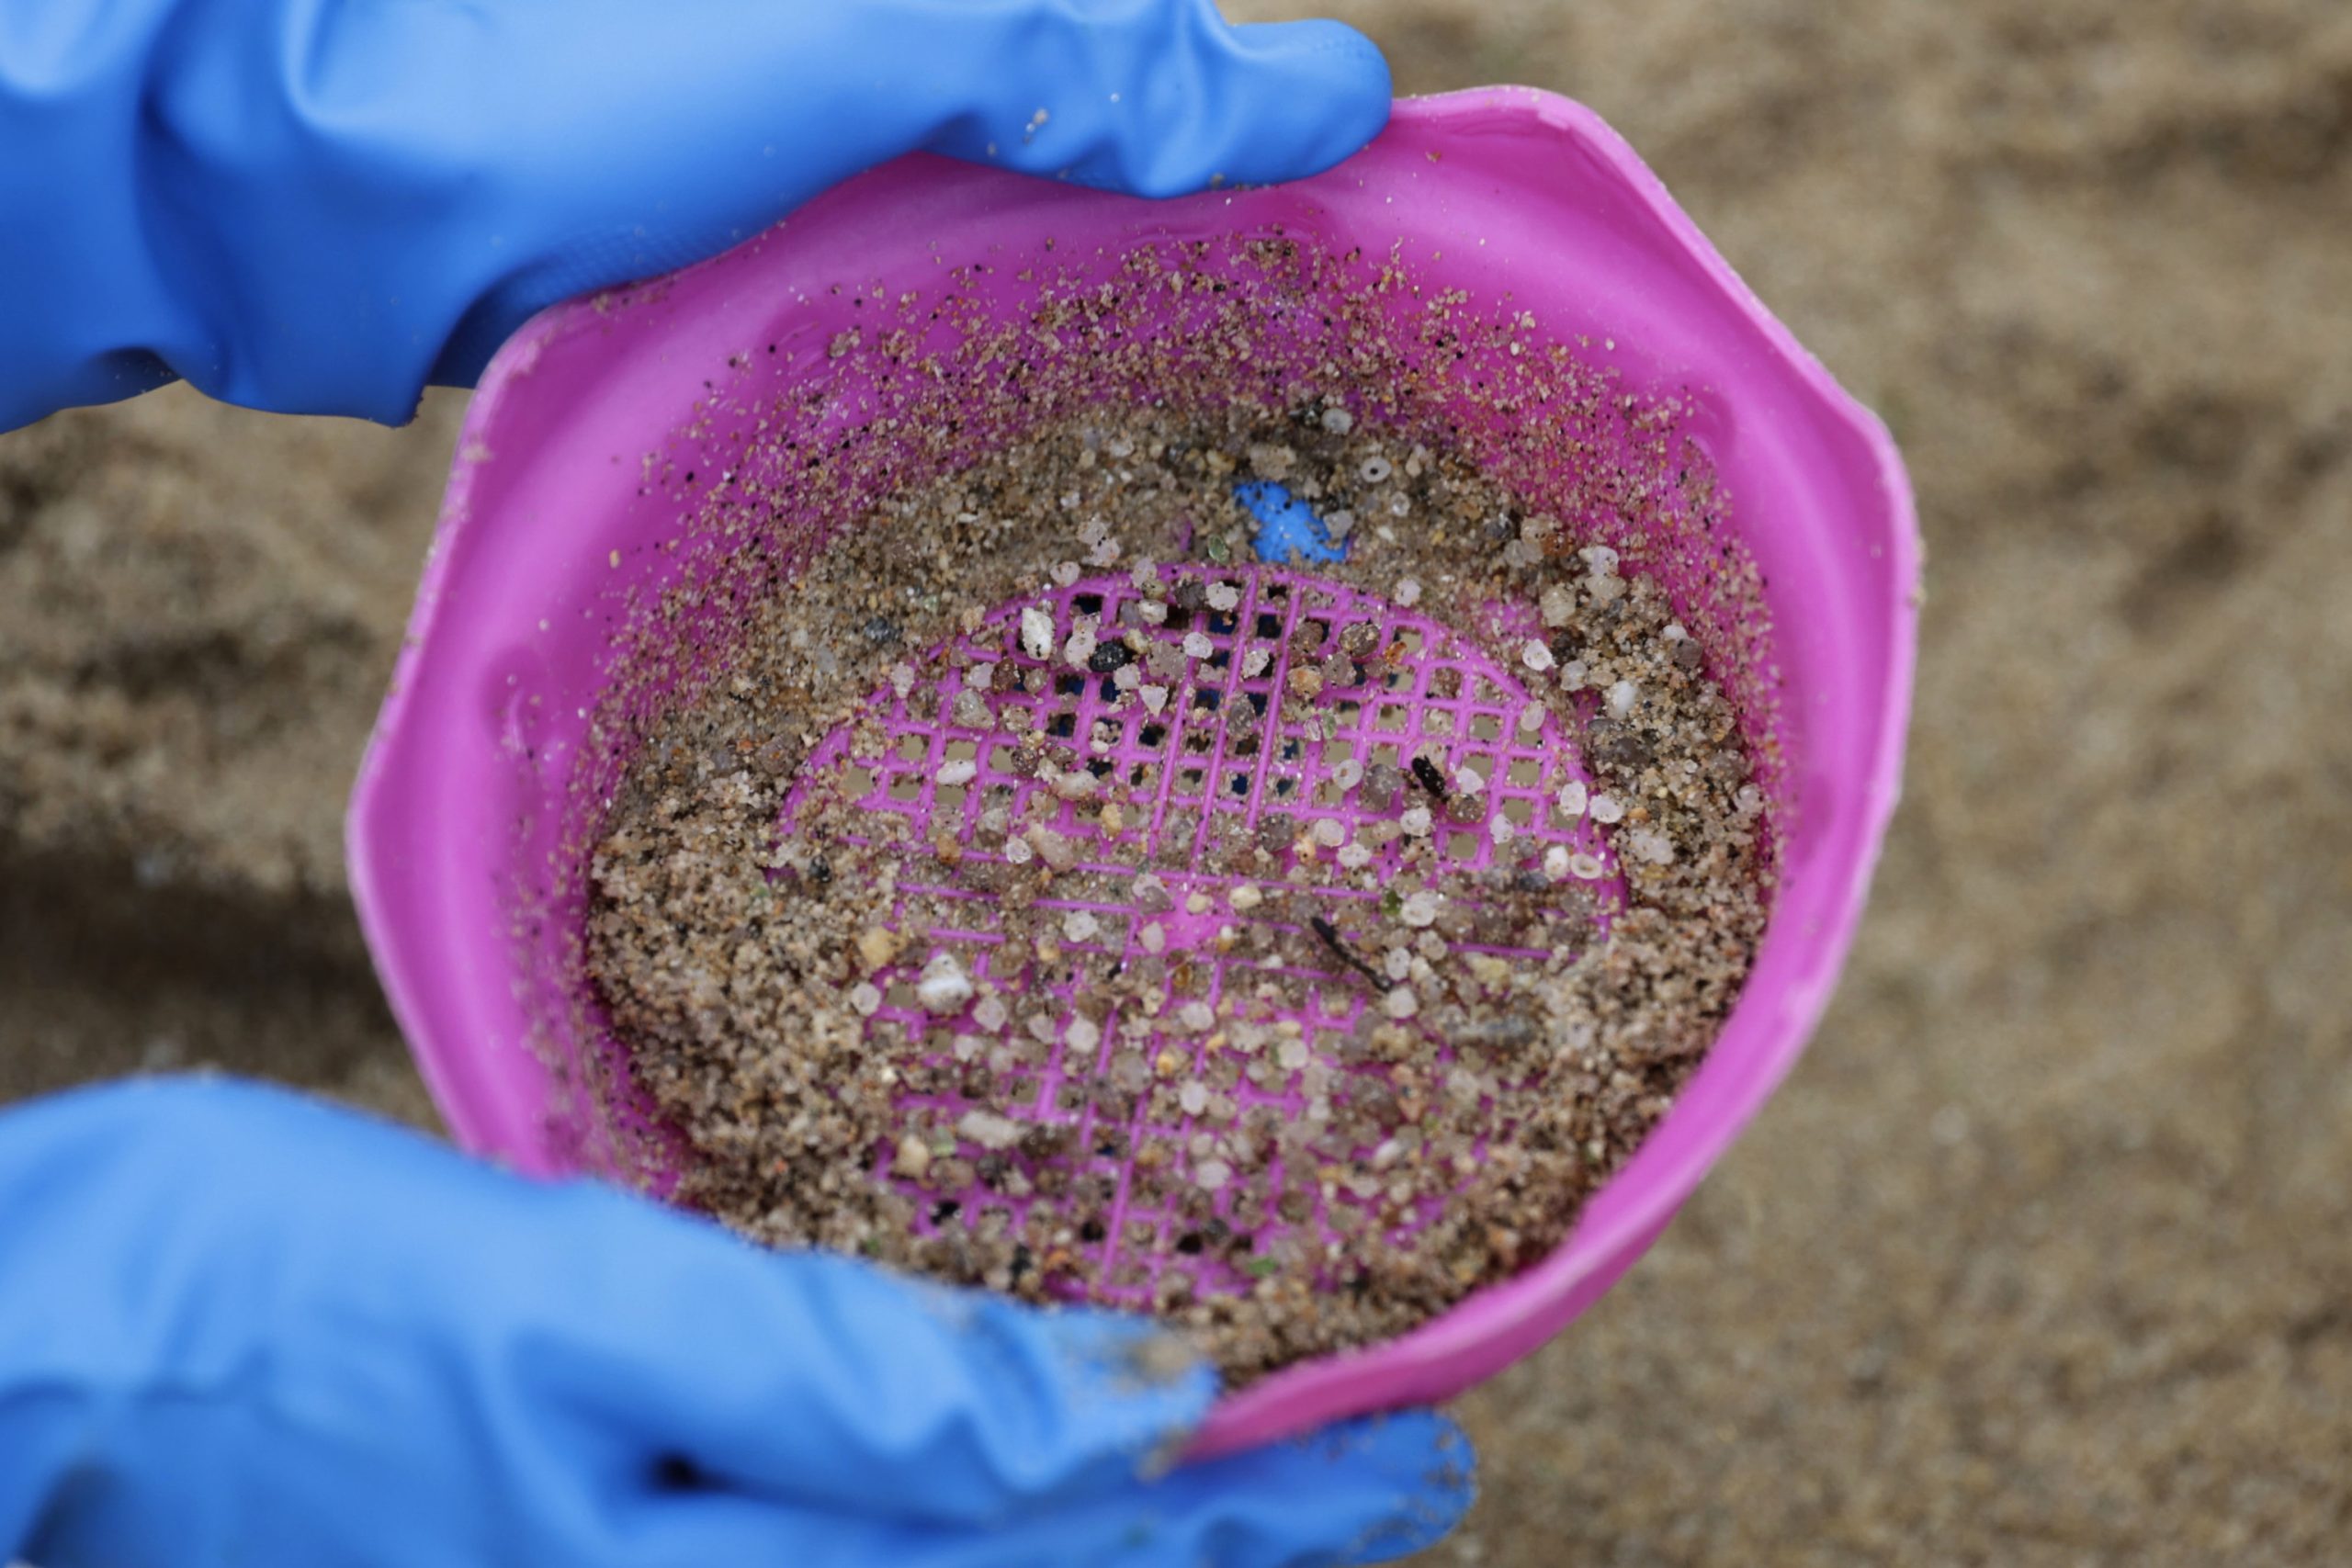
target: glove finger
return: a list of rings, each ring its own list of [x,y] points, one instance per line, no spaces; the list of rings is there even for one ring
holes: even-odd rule
[[[994,20],[1008,67],[929,144],[954,155],[1144,196],[1165,197],[1227,184],[1268,184],[1318,173],[1355,152],[1386,123],[1392,85],[1385,62],[1369,39],[1342,23],[1317,20],[1231,27],[1201,0],[1016,0]]]
[[[613,1199],[627,1223],[604,1223],[592,1276],[578,1282],[575,1354],[549,1366],[567,1401],[603,1424],[631,1431],[650,1454],[679,1458],[713,1483],[811,1509],[946,1524],[1001,1519],[1037,1501],[1115,1487],[1197,1422],[1215,1391],[1205,1368],[1155,1376],[1143,1348],[1158,1337],[1145,1321],[1102,1312],[1042,1312],[1002,1298],[920,1285],[841,1257],[763,1254],[701,1223]]]
[[[886,1561],[924,1568],[1026,1568],[1038,1563],[1083,1563],[1094,1568],[1325,1568],[1385,1562],[1428,1549],[1452,1529],[1472,1501],[1471,1451],[1453,1423],[1430,1412],[1416,1412],[1345,1424],[1305,1438],[1179,1470],[1159,1482],[1140,1483],[989,1531],[879,1533],[869,1544]]]

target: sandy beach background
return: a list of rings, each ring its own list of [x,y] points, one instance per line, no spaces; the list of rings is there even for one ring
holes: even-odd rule
[[[1582,97],[1623,130],[1764,299],[1894,427],[1913,466],[1931,554],[1910,787],[1850,971],[1806,1062],[1651,1256],[1568,1336],[1461,1405],[1481,1451],[1484,1499],[1433,1563],[2331,1564],[2352,1553],[2352,15],[2341,0],[1350,0],[1337,8],[1386,45],[1405,92],[1516,80]],[[253,416],[174,391],[0,437],[0,1100],[124,1073],[208,1064],[300,1084],[432,1124],[356,934],[339,857],[339,813],[409,603],[461,402],[440,394],[406,431]]]

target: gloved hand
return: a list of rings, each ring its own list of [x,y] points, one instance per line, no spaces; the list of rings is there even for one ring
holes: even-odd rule
[[[1003,1299],[920,1286],[842,1258],[762,1253],[702,1223],[588,1184],[529,1184],[401,1131],[287,1094],[224,1081],[182,1080],[85,1090],[0,1115],[0,1562],[20,1554],[45,1568],[336,1568],[346,1563],[403,1568],[801,1568],[805,1565],[1244,1565],[1373,1562],[1430,1542],[1466,1504],[1468,1450],[1433,1416],[1396,1416],[1144,1480],[1138,1474],[1201,1415],[1213,1392],[1206,1371],[1155,1379],[1135,1355],[1147,1325],[1112,1314],[1040,1312]]]
[[[112,0],[104,6],[0,5],[0,432],[71,404],[119,399],[181,375],[212,396],[260,408],[405,421],[427,381],[469,386],[498,344],[535,310],[581,291],[662,271],[727,248],[848,175],[918,147],[1151,196],[1299,176],[1339,162],[1385,122],[1390,81],[1376,50],[1336,22],[1228,28],[1206,0]]]

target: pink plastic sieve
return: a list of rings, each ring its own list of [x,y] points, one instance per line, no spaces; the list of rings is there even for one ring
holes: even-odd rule
[[[1666,1119],[1551,1256],[1392,1343],[1288,1369],[1224,1401],[1200,1434],[1196,1452],[1224,1451],[1365,1410],[1448,1397],[1526,1353],[1589,1304],[1642,1253],[1793,1062],[1836,978],[1895,794],[1914,655],[1917,540],[1906,484],[1889,438],[1752,299],[1626,146],[1585,109],[1541,93],[1499,89],[1400,104],[1389,130],[1344,167],[1295,186],[1147,204],[922,157],[862,175],[727,256],[647,285],[548,311],[500,352],[471,406],[409,637],[356,789],[349,833],[355,896],[388,993],[448,1124],[466,1146],[536,1175],[592,1171],[663,1191],[679,1149],[638,1099],[576,991],[581,845],[626,758],[615,741],[665,697],[662,681],[621,686],[635,609],[663,591],[694,592],[706,619],[663,656],[679,690],[722,654],[743,602],[697,586],[715,568],[692,523],[714,487],[758,481],[788,499],[790,472],[759,469],[771,419],[864,464],[876,496],[921,469],[904,440],[881,434],[900,393],[840,352],[894,310],[1007,322],[1035,310],[1042,289],[1113,277],[1135,253],[1270,233],[1338,259],[1317,288],[1344,288],[1349,267],[1378,267],[1512,318],[1639,390],[1677,397],[1731,502],[1728,525],[1760,570],[1770,626],[1742,626],[1696,571],[1720,540],[1628,536],[1637,507],[1580,516],[1579,526],[1653,562],[1753,728],[1769,728],[1776,763],[1766,770],[1778,876],[1770,928],[1737,1010]],[[1123,727],[1118,760],[1158,768],[1160,808],[1107,866],[1156,865],[1179,901],[1162,941],[1198,946],[1181,901],[1197,876],[1175,826],[1227,814],[1353,817],[1378,808],[1329,798],[1329,762],[1281,757],[1277,734],[1241,769],[1214,745],[1201,760],[1199,811],[1190,811],[1183,715],[1156,742]],[[1500,818],[1523,791],[1530,831],[1607,854],[1606,844],[1535,809],[1574,765],[1572,750],[1541,735],[1512,756],[1512,679],[1429,621],[1409,627],[1464,676],[1452,711],[1419,688],[1402,708],[1408,731],[1442,712],[1453,762],[1491,757]],[[950,801],[935,781],[958,738],[934,717],[899,724],[927,773],[875,778],[872,805],[927,818],[979,809],[989,760],[972,736],[972,785]],[[1261,309],[1269,360],[1329,352],[1296,297],[1252,305],[1238,282],[1235,299],[1168,298],[1162,329],[1187,335],[1200,309]],[[1273,597],[1405,627],[1412,615],[1303,574],[1234,565],[1251,615]],[[839,523],[785,503],[763,550],[772,571],[788,571]],[[1151,1231],[1124,1278],[1140,1296],[1165,1260],[1162,1216],[1140,1204]],[[1091,942],[1142,940],[1134,899],[1102,903]],[[1487,373],[1467,349],[1425,359],[1423,391]],[[1392,734],[1378,701],[1354,714],[1359,757]],[[1331,990],[1307,1010],[1338,1027],[1362,997]],[[1057,1055],[1037,1079],[1036,1114],[1055,1114]],[[1244,704],[1251,679],[1222,669],[1207,688]],[[978,449],[1006,432],[978,419],[957,436]],[[1491,826],[1458,846],[1471,866],[1491,852]],[[983,972],[989,929],[979,919],[963,934]]]

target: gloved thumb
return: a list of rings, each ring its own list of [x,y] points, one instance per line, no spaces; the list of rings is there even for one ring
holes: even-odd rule
[[[1204,0],[862,0],[856,5],[776,6],[765,0],[707,0],[651,11],[632,0],[582,0],[561,6],[510,2],[489,11],[498,36],[490,52],[396,34],[386,42],[414,56],[404,87],[488,177],[500,243],[471,257],[487,274],[467,284],[480,300],[433,372],[436,380],[470,381],[497,343],[532,311],[565,297],[682,265],[740,242],[846,176],[917,148],[1140,195],[1168,196],[1225,183],[1265,183],[1316,174],[1357,150],[1386,122],[1391,79],[1377,49],[1351,28],[1322,20],[1233,28]]]

